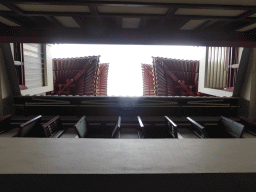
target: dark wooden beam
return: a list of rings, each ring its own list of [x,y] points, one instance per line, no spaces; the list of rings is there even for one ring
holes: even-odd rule
[[[256,9],[251,9],[253,10],[250,10],[238,16],[238,19],[241,20],[246,20],[244,21],[248,20],[248,17],[256,13]]]
[[[233,17],[221,16],[210,16],[194,15],[173,15],[173,18],[178,19],[183,19],[198,20],[217,20],[228,21],[232,21],[237,20],[237,17]],[[251,18],[251,20],[255,20],[256,22],[256,19],[255,18]]]
[[[256,28],[254,28],[245,32],[248,33],[250,33],[253,34],[251,33],[255,34],[256,32]]]
[[[247,22],[243,24],[236,26],[230,30],[236,31],[243,28],[251,25],[255,23],[254,21],[250,21],[252,22]]]
[[[86,27],[86,25],[81,19],[79,16],[73,16],[72,18],[76,21],[78,25],[82,28]]]
[[[64,29],[56,28],[34,29],[27,30],[22,28],[14,27],[16,28],[0,28],[0,42],[12,42],[35,43],[71,43],[104,44],[128,44],[151,45],[183,45],[206,46],[230,46],[251,47],[256,46],[256,33],[251,33],[225,32],[227,33],[207,31],[206,32],[200,31],[193,31],[151,28],[150,30],[146,29],[132,29],[112,28],[108,28],[102,34],[98,35],[97,32],[101,28],[96,28],[92,31],[86,31],[80,28],[62,28]],[[89,30],[90,26],[88,26]]]
[[[16,6],[10,3],[5,3],[7,2],[3,3],[0,4],[2,4],[13,11],[15,13],[18,15],[22,16],[26,16],[23,10]],[[39,22],[35,19],[35,18],[31,16],[27,16],[29,19],[37,23]]]
[[[135,14],[115,13],[98,13],[97,8],[95,7],[91,9],[93,13],[83,12],[54,12],[36,11],[38,12],[32,11],[24,11],[22,12],[22,16],[27,16],[31,18],[33,17],[31,16],[80,16],[93,17],[97,16],[102,17],[129,17],[150,18],[161,18],[163,22],[171,18],[178,19],[185,19],[202,20],[200,19],[207,20],[215,20],[232,21],[243,20],[242,17],[238,17],[218,16],[212,16],[192,15],[174,15],[174,14],[178,8],[176,7],[169,10],[166,15],[160,14]],[[17,12],[4,11],[0,11],[0,15],[5,15],[9,16],[16,15],[16,16],[21,14]],[[246,21],[251,22],[256,22],[256,18],[252,17],[248,17],[247,19],[246,17]]]
[[[171,17],[172,18],[177,19],[181,19],[206,20],[217,20],[230,21],[234,21],[239,20],[238,17],[218,16],[212,16],[192,15],[173,15],[174,10],[169,12],[165,15],[161,14],[141,14],[111,13],[98,13],[98,15],[96,16],[102,17],[126,17],[151,18],[160,18],[164,20],[165,20]],[[92,13],[84,12],[41,12],[28,11],[24,11],[23,14],[25,16],[78,16],[95,17]],[[8,15],[6,16],[19,15],[18,13],[8,11],[0,11],[0,15]],[[245,19],[249,22],[256,22],[256,18],[252,17]],[[96,11],[94,14],[97,14]]]
[[[5,15],[1,15],[1,14],[0,12],[0,16],[4,17],[4,18],[17,24],[25,28],[29,27],[28,26],[22,22],[21,22],[18,20],[12,18],[12,17]]]
[[[230,28],[226,29],[227,27],[226,26],[232,22],[230,21],[225,21],[221,24],[220,24],[216,27],[213,26],[213,27],[208,30],[210,30],[221,31],[225,33],[226,31],[227,30],[231,32],[234,31]]]
[[[97,6],[93,5],[89,5],[90,13],[91,11],[92,15],[97,16],[99,16],[99,12],[98,11]]]
[[[145,2],[134,2],[114,1],[64,1],[60,0],[48,1],[44,0],[40,1],[36,0],[30,0],[14,1],[10,0],[9,3],[18,4],[27,4],[48,5],[82,5],[87,6],[91,5],[100,6],[116,6],[137,7],[157,7],[170,8],[174,6],[176,6],[180,8],[189,8],[210,9],[214,9],[235,10],[248,10],[255,9],[256,7],[256,6],[236,5],[208,4],[195,4],[175,3],[165,3]],[[1,0],[0,3],[5,2],[7,2],[3,0]]]
[[[11,2],[6,3],[8,2],[3,2],[5,3],[1,3],[1,4],[10,9],[14,12],[20,15],[24,15],[24,11],[16,6],[10,3]]]
[[[219,20],[209,20],[205,22],[200,25],[194,29],[196,31],[203,30],[208,27],[212,25],[213,24]]]
[[[51,16],[44,16],[48,21],[52,23],[54,27],[58,27],[63,28],[65,27],[58,21],[53,17]]]
[[[27,16],[92,16],[91,13],[85,12],[43,12],[39,11],[41,12],[37,11],[26,11],[23,13]]]
[[[171,18],[179,8],[174,6],[175,7],[170,8],[165,15],[161,20],[163,22],[167,20],[171,19]]]
[[[129,18],[162,18],[163,15],[157,14],[138,14],[122,13],[123,14],[117,13],[102,13],[98,15],[101,17],[119,17],[124,18],[122,17]]]
[[[148,19],[146,18],[141,18],[140,24],[139,27],[140,28],[142,29],[145,28],[145,27],[147,24]]]
[[[122,17],[115,17],[117,25],[120,26],[121,26],[122,29]]]
[[[186,19],[182,20],[177,26],[176,25],[177,29],[179,29],[183,26],[188,22],[191,20],[189,19]]]

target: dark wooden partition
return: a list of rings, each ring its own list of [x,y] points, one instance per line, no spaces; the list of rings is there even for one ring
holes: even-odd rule
[[[70,115],[75,116],[81,116],[85,115],[90,116],[100,116],[104,115],[109,116],[179,116],[218,116],[235,117],[237,116],[238,102],[239,98],[218,97],[220,98],[212,97],[103,97],[69,96],[14,96],[14,104],[16,111],[16,115],[34,115],[38,114],[47,115],[57,115],[66,116]]]

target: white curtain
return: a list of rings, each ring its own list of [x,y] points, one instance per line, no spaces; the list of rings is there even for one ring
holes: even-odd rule
[[[213,88],[222,89],[226,87],[227,75],[229,63],[229,59],[230,47],[207,47],[206,62],[206,70],[205,87],[209,88]]]

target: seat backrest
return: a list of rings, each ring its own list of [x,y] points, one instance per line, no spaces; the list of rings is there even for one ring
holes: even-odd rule
[[[74,126],[75,129],[77,133],[79,138],[85,138],[89,130],[89,125],[87,121],[85,116],[83,116]]]
[[[0,132],[4,130],[6,130],[10,128],[11,119],[11,115],[7,115],[5,116],[0,118]]]
[[[40,115],[20,125],[19,130],[17,136],[18,137],[32,137],[43,136],[41,135],[43,131],[41,126],[40,125],[41,120],[42,116]]]
[[[165,116],[165,126],[166,128],[173,138],[178,138],[177,126],[169,117]]]
[[[42,126],[44,131],[45,137],[47,137],[48,138],[53,136],[56,132],[62,128],[62,123],[60,119],[60,116],[57,116],[55,117],[43,125]]]
[[[250,119],[243,117],[239,116],[240,120],[241,123],[245,126],[245,130],[249,132],[254,135],[256,135],[256,122]]]
[[[209,138],[209,136],[207,132],[206,131],[205,127],[204,127],[189,117],[187,117],[187,118],[191,124],[192,126],[191,128],[192,130],[198,137],[203,138]]]
[[[221,118],[219,122],[224,129],[231,137],[236,138],[241,138],[243,134],[244,129],[244,125],[241,124],[225,117],[221,116]]]
[[[121,123],[121,118],[119,115],[118,120],[112,132],[112,134],[111,138],[115,138],[116,137],[118,132],[120,131]]]

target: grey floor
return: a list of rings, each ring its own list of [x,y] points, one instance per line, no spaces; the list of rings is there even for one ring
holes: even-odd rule
[[[178,132],[184,139],[191,138],[199,139],[199,137],[194,134],[190,129],[186,128],[178,128],[177,132],[178,130]]]
[[[43,174],[52,173],[256,173],[256,153],[253,152],[256,150],[256,139],[72,139],[66,138],[62,139],[46,138],[0,138],[1,145],[0,150],[1,157],[0,166],[0,173],[35,173],[39,173]]]
[[[137,129],[133,128],[121,128],[120,135],[120,139],[139,139],[138,133]]]

